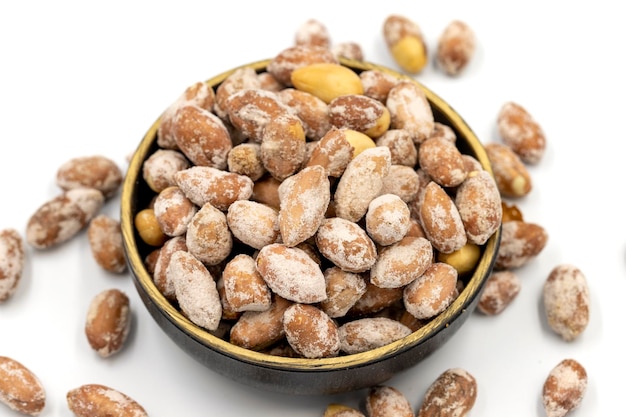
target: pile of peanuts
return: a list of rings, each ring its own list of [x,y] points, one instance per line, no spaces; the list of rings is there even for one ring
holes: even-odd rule
[[[136,214],[135,227],[143,242],[153,249],[144,260],[160,292],[195,324],[236,345],[273,355],[318,358],[363,352],[405,337],[445,310],[461,291],[481,255],[481,247],[499,228],[503,230],[494,268],[479,299],[478,311],[489,316],[501,314],[521,290],[515,271],[539,255],[549,239],[543,226],[525,221],[517,206],[506,201],[526,196],[533,188],[527,164],[539,164],[547,144],[540,126],[519,103],[505,103],[497,119],[501,142],[485,144],[494,175],[490,176],[474,158],[457,149],[455,130],[435,120],[426,97],[417,84],[374,69],[358,73],[341,64],[338,58],[365,59],[358,43],[332,44],[325,25],[310,19],[297,30],[294,43],[272,59],[263,73],[244,67],[232,73],[214,90],[201,81],[191,86],[162,115],[157,138],[158,149],[143,164],[143,178],[155,197]],[[56,181],[63,193],[42,205],[30,218],[24,239],[16,229],[0,230],[0,302],[10,297],[18,287],[25,260],[24,242],[42,250],[64,243],[85,227],[94,259],[104,270],[116,274],[127,272],[119,222],[99,212],[108,199],[117,192],[124,176],[118,166],[103,156],[76,157],[59,168]],[[466,415],[473,406],[477,395],[475,377],[461,368],[446,369],[430,386],[416,415],[402,393],[389,385],[370,388],[364,409],[369,417],[393,415],[409,416]],[[584,274],[573,265],[558,265],[550,272],[544,287],[544,308],[550,327],[567,342],[582,334],[589,320],[589,296]],[[91,347],[104,359],[122,350],[130,325],[129,297],[113,288],[95,296],[85,317],[85,335]],[[23,414],[38,415],[45,406],[45,390],[33,372],[12,358],[0,357],[0,401]],[[385,19],[382,32],[393,59],[404,72],[417,75],[428,63],[428,52],[419,25],[404,16],[392,15]],[[580,405],[588,378],[581,364],[566,358],[551,371],[544,385],[543,404],[549,417],[561,416]],[[90,415],[91,410],[112,410],[119,416],[148,415],[136,401],[111,388],[91,383],[67,392],[68,408],[78,416]],[[467,23],[455,20],[442,32],[436,53],[436,66],[450,76],[459,76],[472,58],[476,40]],[[329,404],[324,417],[364,416],[361,411],[339,404]]]
[[[458,275],[471,273],[479,259],[482,245],[500,228],[502,217],[501,197],[494,179],[473,156],[462,153],[456,145],[456,132],[435,119],[424,91],[417,83],[374,68],[359,72],[341,64],[328,46],[320,46],[321,33],[317,33],[315,44],[302,41],[279,52],[260,73],[249,67],[237,68],[214,89],[202,81],[190,86],[165,112],[157,133],[158,148],[143,164],[143,178],[155,195],[136,215],[136,230],[145,244],[156,247],[145,259],[158,290],[195,324],[240,347],[273,354],[312,358],[324,358],[367,351],[403,338],[445,310],[463,288]]]

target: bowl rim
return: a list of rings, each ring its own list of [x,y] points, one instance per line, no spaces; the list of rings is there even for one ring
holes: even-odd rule
[[[147,158],[155,144],[157,132],[163,114],[162,113],[147,131],[130,159],[121,192],[120,222],[123,242],[128,264],[135,279],[135,284],[140,285],[148,297],[171,322],[201,344],[217,352],[257,366],[287,371],[312,372],[360,367],[384,360],[421,344],[438,333],[465,310],[478,295],[493,266],[500,238],[501,228],[496,231],[484,245],[479,263],[465,287],[453,302],[442,312],[419,329],[407,336],[389,344],[365,352],[325,358],[294,358],[271,355],[237,346],[212,334],[208,331],[194,324],[172,305],[156,287],[139,254],[134,226],[135,202],[135,187],[141,181],[143,161]],[[470,150],[486,171],[493,175],[492,168],[483,145],[464,119],[445,101],[418,80],[381,65],[344,58],[339,58],[340,63],[358,72],[374,70],[389,74],[399,79],[411,81],[422,88],[431,106],[447,118],[451,126],[464,137]],[[271,59],[266,59],[238,66],[217,75],[204,81],[214,88],[234,72],[241,68],[251,68],[258,72],[265,70]]]

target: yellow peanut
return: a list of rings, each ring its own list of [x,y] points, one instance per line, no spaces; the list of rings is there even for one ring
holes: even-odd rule
[[[412,74],[419,73],[426,65],[428,61],[426,47],[422,39],[416,36],[409,35],[404,37],[391,47],[391,54],[398,65],[405,71]]]
[[[354,158],[359,154],[366,149],[375,147],[377,145],[372,138],[366,134],[350,129],[345,129],[344,133],[347,140],[354,149],[352,157]]]
[[[333,99],[342,95],[353,94],[363,94],[364,90],[360,77],[351,69],[339,64],[329,63],[317,63],[301,67],[294,70],[291,75],[291,79],[292,83],[296,89],[307,92],[316,96],[325,102],[330,103]]]
[[[447,263],[455,268],[460,276],[472,271],[473,271],[480,257],[480,248],[474,244],[468,243],[456,251],[449,253],[438,253],[438,261]]]
[[[378,138],[388,131],[390,124],[391,119],[389,110],[385,107],[381,116],[376,120],[376,124],[363,132],[372,139],[376,139]]]
[[[160,227],[153,209],[147,208],[138,212],[135,217],[135,226],[142,240],[147,244],[151,246],[160,246],[166,241],[167,237],[163,232]]]

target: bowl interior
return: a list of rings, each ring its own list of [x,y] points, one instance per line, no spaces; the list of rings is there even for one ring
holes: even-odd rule
[[[155,248],[147,246],[139,237],[134,226],[134,217],[155,195],[142,178],[142,162],[158,149],[156,141],[160,118],[158,118],[144,136],[130,161],[122,192],[120,217],[125,250],[132,275],[142,300],[154,318],[172,339],[200,361],[219,372],[251,384],[289,392],[298,392],[292,385],[302,383],[291,378],[287,388],[272,377],[272,372],[293,374],[304,375],[331,372],[337,386],[328,388],[312,386],[310,390],[300,389],[305,392],[323,393],[344,391],[371,385],[379,379],[384,380],[396,372],[411,366],[426,356],[449,338],[472,311],[485,281],[492,269],[500,238],[500,229],[481,248],[481,256],[474,273],[466,278],[464,289],[448,308],[421,328],[404,338],[385,346],[362,353],[321,359],[290,358],[273,356],[235,346],[195,325],[164,297],[156,287],[144,264],[145,257]],[[482,144],[464,120],[442,99],[418,81],[389,69],[374,64],[342,59],[342,64],[358,72],[375,69],[389,73],[398,78],[407,79],[418,84],[424,90],[432,108],[436,120],[451,127],[457,135],[457,145],[462,152],[475,157],[488,172],[492,173],[490,164]],[[396,364],[381,372],[381,377],[377,379],[365,377],[363,381],[347,381],[343,384],[336,376],[342,370],[357,369],[394,360],[392,358],[404,358]],[[215,88],[238,68],[234,68],[208,80],[208,84]],[[245,65],[262,73],[270,60],[264,60]],[[219,355],[218,359],[239,364],[234,367],[217,363],[214,354]],[[240,365],[254,368],[252,378]]]

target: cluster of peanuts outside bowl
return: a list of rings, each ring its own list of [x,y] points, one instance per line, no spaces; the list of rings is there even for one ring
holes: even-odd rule
[[[123,187],[121,206],[121,224],[126,254],[138,293],[154,320],[177,345],[194,358],[212,370],[242,383],[277,392],[311,395],[347,392],[380,384],[400,372],[415,365],[450,339],[475,309],[481,290],[493,267],[500,240],[500,226],[496,227],[486,242],[479,246],[479,256],[471,271],[460,274],[457,294],[445,309],[405,336],[365,351],[353,353],[337,352],[326,357],[311,357],[295,354],[281,356],[267,353],[266,349],[260,350],[249,349],[230,343],[227,332],[220,334],[195,324],[176,302],[166,297],[154,282],[148,258],[159,248],[145,243],[136,228],[135,219],[138,213],[150,205],[157,193],[148,185],[143,176],[144,162],[160,148],[157,142],[162,115],[149,129],[132,157]],[[463,153],[471,156],[491,175],[491,167],[482,144],[459,114],[441,98],[420,83],[395,71],[370,63],[341,58],[339,64],[357,74],[371,70],[379,71],[398,80],[408,80],[422,89],[430,105],[435,121],[450,127],[456,136],[456,146]],[[218,75],[205,82],[215,91],[222,82],[240,68],[251,68],[258,74],[265,73],[272,60],[266,60],[244,65]],[[343,317],[330,322],[341,322]]]

